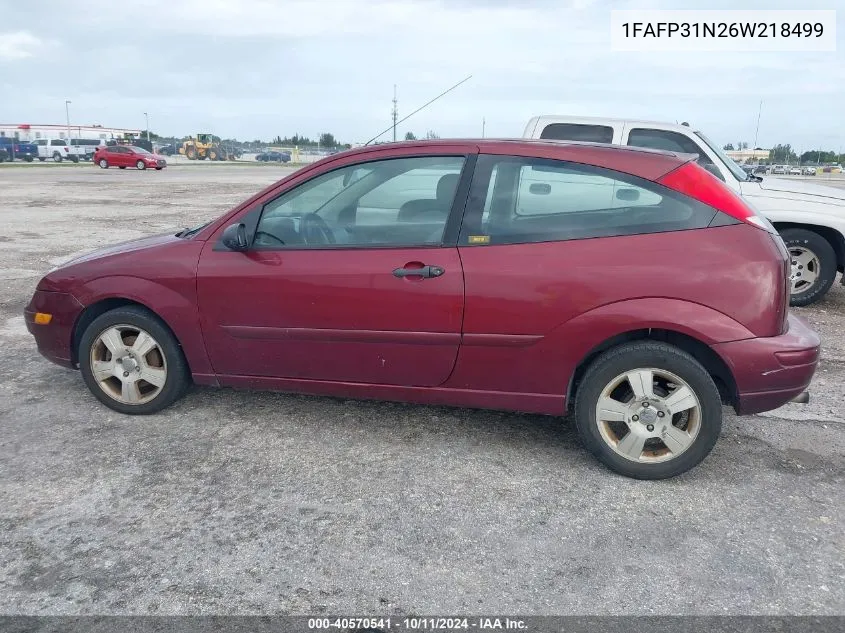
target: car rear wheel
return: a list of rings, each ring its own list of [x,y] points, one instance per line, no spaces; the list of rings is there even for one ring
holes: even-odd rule
[[[106,159],[100,159],[98,163],[99,165],[102,169],[106,169],[109,167],[108,163]]]
[[[167,407],[183,395],[190,384],[190,376],[187,365],[178,342],[166,326],[153,314],[141,307],[129,306],[109,311],[94,320],[82,334],[79,351],[80,368],[84,381],[95,397],[111,409],[125,414],[150,414]]]
[[[583,443],[604,464],[618,473],[638,479],[661,479],[676,476],[698,465],[711,451],[720,433],[722,416],[720,395],[711,377],[698,361],[689,354],[669,344],[653,341],[639,341],[618,346],[603,353],[590,365],[577,390],[575,409],[576,424]]]
[[[144,161],[139,159],[136,163],[136,167],[138,170],[142,170],[146,169],[146,165]]]
[[[835,251],[829,242],[819,234],[809,230],[796,228],[784,230],[781,235],[790,254],[791,262],[791,285],[790,306],[804,306],[809,305],[820,299],[827,293],[834,281],[837,271],[837,264]]]
[[[52,156],[54,162],[61,163],[63,159],[62,155],[58,152],[54,152]]]

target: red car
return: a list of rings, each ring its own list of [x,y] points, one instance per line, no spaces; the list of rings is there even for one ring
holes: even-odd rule
[[[123,413],[151,413],[172,404],[194,383],[563,415],[572,412],[584,444],[612,469],[635,478],[667,478],[691,468],[708,454],[720,433],[723,402],[748,415],[804,398],[819,357],[819,339],[803,320],[789,314],[790,264],[785,246],[770,224],[688,155],[613,146],[535,141],[443,140],[366,147],[328,157],[270,186],[212,222],[189,230],[114,246],[74,260],[44,276],[26,310],[26,321],[42,355],[67,367],[78,367],[91,392],[110,408]]]
[[[101,146],[94,152],[93,161],[103,169],[115,166],[123,169],[130,167],[142,170],[149,168],[160,170],[167,166],[166,160],[161,156],[152,153],[140,147],[125,145],[116,145],[114,146]]]

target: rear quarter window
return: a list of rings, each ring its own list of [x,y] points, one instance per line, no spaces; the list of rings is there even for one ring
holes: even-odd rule
[[[613,139],[613,128],[609,126],[581,124],[553,123],[546,126],[542,131],[540,137],[541,139],[575,141],[605,143],[611,143]]]
[[[711,207],[660,185],[634,176],[606,169],[561,161],[511,157],[481,156],[476,172],[481,177],[473,182],[473,189],[461,238],[461,244],[508,244],[559,241],[655,233],[706,228],[718,213]]]

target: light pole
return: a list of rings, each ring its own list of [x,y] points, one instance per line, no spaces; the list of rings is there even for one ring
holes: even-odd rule
[[[71,138],[70,126],[69,111],[69,104],[72,102],[69,100],[65,100],[66,110],[67,135],[68,143],[70,142]]]
[[[147,141],[149,142],[150,138],[149,117],[147,112],[144,112],[145,117],[146,121],[146,125]]]
[[[760,120],[762,108],[763,101],[761,99],[759,106],[757,123],[755,132],[754,145],[753,149],[756,150],[758,142],[758,137]]]

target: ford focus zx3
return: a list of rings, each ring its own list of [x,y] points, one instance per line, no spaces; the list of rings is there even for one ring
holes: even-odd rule
[[[692,468],[710,452],[720,432],[723,403],[744,415],[769,410],[804,397],[819,358],[819,339],[804,321],[788,313],[790,262],[784,245],[769,223],[688,155],[613,146],[535,141],[442,140],[365,147],[327,158],[272,185],[214,221],[192,229],[115,246],[70,261],[42,278],[26,311],[27,324],[44,357],[80,371],[89,389],[104,405],[123,413],[153,413],[175,402],[192,383],[565,415],[572,413],[584,445],[614,471],[637,478],[667,478]]]

